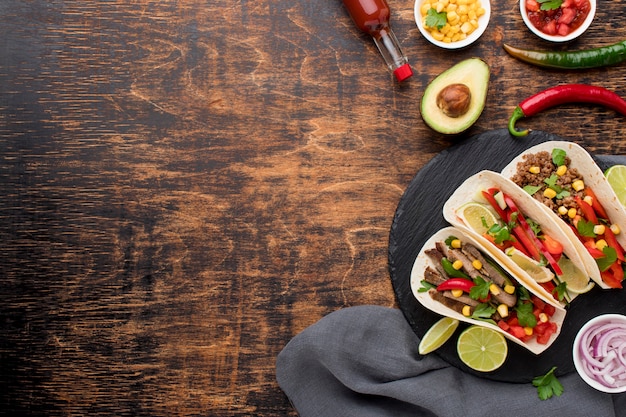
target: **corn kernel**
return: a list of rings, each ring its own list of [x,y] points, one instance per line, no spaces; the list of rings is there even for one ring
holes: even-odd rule
[[[528,326],[525,326],[524,329],[524,333],[528,336],[534,335],[533,334],[533,328]]]
[[[432,8],[431,4],[428,2],[424,2],[421,6],[420,11],[422,15],[427,15],[428,11]]]
[[[440,32],[437,30],[433,30],[430,32],[434,39],[440,41],[444,38],[444,35]]]
[[[463,266],[463,265],[462,261],[458,260],[457,260],[453,262],[452,267],[457,270],[460,270]]]
[[[615,235],[619,234],[621,232],[620,227],[616,224],[611,224],[610,229]]]
[[[592,205],[593,203],[593,198],[590,196],[585,196],[583,199],[587,204]]]
[[[575,180],[572,184],[572,188],[577,191],[580,191],[584,189],[585,187],[585,185],[583,181],[581,180]]]
[[[515,286],[508,284],[504,286],[504,291],[509,294],[514,294],[515,292]]]
[[[602,235],[605,233],[606,229],[604,225],[601,224],[593,226],[593,230],[594,234],[598,235]]]
[[[462,309],[462,314],[466,317],[472,316],[471,315],[471,307],[467,305],[464,305]]]
[[[539,314],[539,321],[543,323],[544,323],[548,322],[549,318],[548,318],[547,314],[542,312],[542,313]]]
[[[557,168],[556,173],[559,176],[564,176],[567,171],[567,167],[566,165],[562,165]]]
[[[608,246],[607,242],[603,239],[600,239],[596,241],[595,244],[596,249],[600,250],[601,251],[606,247]]]
[[[492,283],[489,287],[489,291],[494,295],[498,295],[500,294],[500,290],[498,286],[497,285]]]
[[[564,206],[561,206],[557,208],[559,214],[563,216],[567,214],[568,213],[568,209]]]
[[[556,191],[550,188],[546,188],[543,193],[543,196],[550,199],[556,197]]]
[[[444,9],[445,6],[440,2],[437,2],[436,6],[435,8],[438,13],[441,13]]]
[[[499,304],[497,308],[497,311],[499,315],[503,318],[504,318],[508,317],[509,313],[509,309],[507,305],[505,304]]]
[[[450,242],[450,246],[453,248],[457,249],[461,248],[461,243],[460,239],[454,239]]]
[[[478,270],[482,269],[482,262],[476,259],[472,261],[472,265],[474,269]]]
[[[459,19],[459,14],[454,10],[447,12],[447,18],[448,22],[452,25],[454,25],[455,24],[451,22],[454,22],[458,17]]]
[[[455,289],[451,290],[452,295],[457,298],[462,296],[463,294],[463,290],[459,289]]]
[[[532,166],[529,168],[529,172],[533,174],[537,174],[540,173],[540,167],[538,166]]]
[[[577,210],[574,208],[570,208],[567,213],[567,216],[571,219],[575,218],[577,214]]]

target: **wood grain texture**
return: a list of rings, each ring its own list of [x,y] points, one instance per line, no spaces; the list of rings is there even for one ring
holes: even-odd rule
[[[561,82],[597,83],[626,96],[626,66],[573,73],[540,70],[510,59],[501,48],[502,42],[546,48],[524,28],[515,3],[493,2],[493,19],[480,43],[459,52],[441,51],[421,38],[413,19],[413,2],[391,1],[393,27],[417,74],[406,84],[395,84],[370,39],[356,30],[339,0],[254,1],[0,1],[0,365],[0,415],[231,415],[296,416],[274,379],[274,358],[291,337],[333,310],[358,304],[396,305],[387,269],[388,235],[395,209],[412,176],[431,158],[456,140],[432,132],[418,114],[420,97],[429,80],[461,59],[480,55],[492,69],[487,107],[467,135],[503,127],[516,104],[528,95]],[[523,121],[525,125],[570,138],[600,153],[626,154],[624,119],[608,109],[571,104]],[[624,6],[616,0],[605,3],[588,34],[563,49],[599,46],[626,38]]]

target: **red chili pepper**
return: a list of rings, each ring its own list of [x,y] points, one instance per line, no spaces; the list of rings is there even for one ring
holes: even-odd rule
[[[601,276],[603,281],[611,288],[622,288],[622,281],[624,277],[624,272],[621,265],[616,262],[610,268],[606,270],[601,272]]]
[[[440,291],[452,290],[459,289],[465,292],[470,293],[471,288],[475,286],[474,282],[464,278],[450,278],[438,286],[437,285],[437,290]]]
[[[504,220],[506,219],[505,212],[499,205],[495,199],[493,195],[499,191],[496,189],[490,189],[487,191],[482,190],[482,194],[494,209],[500,217],[500,218]]]
[[[529,133],[529,129],[518,131],[515,127],[515,123],[519,118],[530,117],[542,111],[562,104],[573,103],[586,103],[602,105],[626,116],[626,101],[615,93],[602,87],[583,84],[566,84],[549,88],[530,97],[522,101],[515,109],[509,121],[508,126],[509,132],[514,136],[524,136]]]

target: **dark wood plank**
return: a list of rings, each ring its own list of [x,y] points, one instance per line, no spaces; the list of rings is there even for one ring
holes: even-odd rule
[[[274,378],[274,358],[291,337],[332,310],[359,304],[396,305],[387,269],[387,243],[395,208],[412,177],[431,158],[457,140],[434,133],[420,120],[419,103],[424,88],[435,76],[463,58],[480,55],[492,67],[487,107],[468,135],[504,127],[514,106],[529,94],[563,82],[597,83],[625,95],[626,66],[573,73],[540,70],[510,59],[502,50],[502,42],[547,48],[524,28],[514,3],[493,3],[493,19],[480,43],[460,52],[441,51],[422,39],[413,21],[413,2],[391,1],[393,27],[417,74],[408,83],[396,85],[370,39],[358,33],[338,0],[278,2],[218,1],[120,2],[36,0],[0,3],[0,388],[0,410],[35,415],[296,415]],[[608,109],[571,104],[524,121],[525,125],[567,137],[602,153],[625,154],[624,119]],[[590,33],[567,47],[580,49],[625,39],[624,9],[613,2],[600,10]]]

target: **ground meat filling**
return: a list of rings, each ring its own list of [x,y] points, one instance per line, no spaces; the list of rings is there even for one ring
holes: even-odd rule
[[[556,184],[571,194],[561,199],[544,197],[544,192],[548,187],[544,181],[548,178],[555,174],[558,167],[553,163],[551,154],[547,151],[544,151],[534,154],[525,155],[523,161],[519,162],[517,166],[517,173],[510,179],[520,187],[531,186],[535,186],[542,187],[532,196],[558,214],[557,210],[561,205],[568,209],[573,208],[579,210],[574,198],[575,196],[584,197],[584,191],[575,191],[572,187],[572,183],[577,180],[583,180],[583,176],[578,173],[577,169],[570,167],[570,161],[569,157],[565,157],[565,164],[568,168],[565,174],[558,177]],[[540,167],[540,171],[537,175],[530,172],[530,168],[534,166]],[[567,216],[563,217],[568,220]]]

